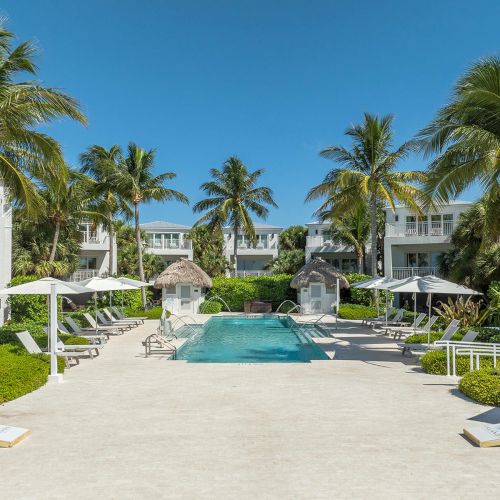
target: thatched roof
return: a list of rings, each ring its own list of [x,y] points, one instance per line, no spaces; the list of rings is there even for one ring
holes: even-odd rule
[[[329,287],[335,286],[338,278],[339,279],[340,289],[349,288],[349,283],[343,274],[335,270],[333,266],[320,258],[315,258],[303,266],[294,276],[291,282],[290,286],[295,289],[308,287],[310,283],[324,283]]]
[[[191,261],[184,258],[181,258],[169,266],[159,275],[154,284],[154,288],[167,288],[172,287],[179,283],[191,283],[197,287],[212,288],[212,281],[206,272],[201,269],[198,265]]]

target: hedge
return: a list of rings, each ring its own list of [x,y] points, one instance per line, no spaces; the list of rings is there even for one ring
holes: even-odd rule
[[[216,296],[220,296],[228,305],[232,312],[240,312],[244,310],[244,302],[251,300],[271,300],[274,311],[285,300],[290,299],[296,302],[297,298],[297,292],[290,288],[291,275],[280,274],[282,275],[263,276],[257,277],[216,277],[212,279],[213,284],[212,289],[207,293],[207,298]]]
[[[214,301],[206,301],[201,304],[200,309],[200,313],[205,314],[217,314],[221,312],[222,310],[222,304],[218,302]]]
[[[374,291],[372,290],[361,289],[350,287],[349,289],[341,290],[341,302],[343,301],[348,303],[369,306],[373,305],[373,301]],[[368,280],[372,278],[372,276],[358,273],[346,273],[345,276],[350,285],[360,282]],[[393,293],[379,290],[378,294],[380,303],[385,306],[385,301],[386,293],[391,300]]]
[[[35,318],[40,321],[47,321],[47,297],[40,295],[11,295],[8,299],[11,311],[11,317],[13,321],[18,322],[23,321],[27,319],[34,320]],[[9,284],[9,286],[15,286],[37,280],[39,278],[33,274],[29,276],[22,276],[14,277]]]
[[[162,307],[158,306],[147,310],[124,308],[124,314],[129,317],[145,317],[148,319],[160,319],[162,312]]]
[[[339,309],[339,318],[343,319],[356,320],[367,318],[377,317],[377,313],[375,308],[357,304],[342,304],[341,302]]]
[[[443,375],[447,375],[446,351],[442,350],[437,351],[428,351],[420,360],[423,369],[427,374]],[[470,370],[470,356],[456,356],[456,373],[460,376],[467,374]],[[488,369],[493,368],[493,361],[489,358],[481,357],[481,368]],[[450,360],[450,367],[451,365],[451,358]]]
[[[428,344],[428,333],[421,333],[419,334],[415,334],[411,335],[405,339],[405,343],[410,344]],[[430,337],[430,342],[432,343],[438,340],[440,340],[444,333],[443,331],[438,331],[436,332],[431,332]],[[456,341],[462,339],[463,333],[458,332],[453,335],[452,340]]]
[[[22,396],[37,389],[46,383],[50,368],[50,358],[46,355],[32,355],[28,354],[22,349],[16,346],[10,344],[0,345],[0,404],[4,403]],[[64,372],[64,358],[58,358],[58,366],[59,372]]]
[[[463,394],[480,403],[493,406],[500,406],[500,371],[496,370],[488,370],[483,369],[475,371],[469,372],[464,375],[459,384],[459,389]]]

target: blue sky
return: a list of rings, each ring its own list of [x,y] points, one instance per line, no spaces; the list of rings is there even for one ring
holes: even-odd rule
[[[177,175],[171,186],[187,194],[193,203],[204,197],[198,186],[208,178],[208,169],[220,166],[229,155],[238,155],[250,169],[265,168],[263,183],[273,188],[279,209],[271,211],[268,222],[283,225],[308,222],[316,205],[303,203],[306,190],[319,182],[332,164],[318,157],[319,149],[334,144],[350,145],[342,133],[348,125],[361,120],[363,111],[395,115],[396,143],[407,140],[430,120],[438,108],[445,103],[455,80],[478,58],[499,52],[500,1],[422,0],[415,2],[388,1],[252,0],[169,0],[87,0],[83,2],[48,0],[3,0],[1,8],[20,40],[34,39],[39,47],[39,76],[47,85],[62,87],[81,102],[90,120],[87,128],[65,121],[46,128],[62,143],[69,163],[76,165],[78,156],[89,144],[113,145],[134,141],[145,148],[157,148],[157,171],[175,171]],[[196,218],[189,207],[172,202],[164,205],[152,204],[142,207],[142,222],[163,219],[190,225]],[[401,164],[401,169],[424,169],[424,160],[414,157]],[[475,187],[460,198],[474,200],[479,192]]]

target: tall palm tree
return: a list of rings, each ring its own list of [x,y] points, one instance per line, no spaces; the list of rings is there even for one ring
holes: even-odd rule
[[[123,158],[122,152],[120,146],[114,145],[107,149],[98,145],[93,145],[80,155],[81,171],[92,176],[93,182],[91,188],[92,198],[89,210],[89,217],[96,222],[102,224],[107,229],[109,236],[109,274],[113,274],[114,262],[115,228],[115,219],[120,213],[129,218],[132,214],[127,204],[121,199],[116,190],[114,180],[120,168]]]
[[[421,204],[425,197],[424,193],[413,184],[417,182],[423,182],[426,178],[424,173],[417,171],[399,172],[395,171],[398,162],[405,158],[413,148],[413,142],[406,142],[393,151],[392,115],[387,115],[381,118],[365,112],[363,123],[350,126],[344,133],[354,142],[350,150],[340,146],[330,146],[320,152],[320,156],[332,160],[338,164],[328,172],[323,181],[308,192],[306,201],[327,197],[315,213],[319,214],[329,212],[331,216],[339,217],[356,210],[360,203],[368,203],[370,213],[371,251],[371,274],[377,275],[377,207],[385,202],[394,210],[396,201],[401,202],[421,214]]]
[[[253,172],[249,172],[244,164],[238,158],[233,156],[225,161],[221,170],[213,168],[209,171],[213,180],[202,184],[201,189],[206,192],[209,197],[196,203],[192,209],[196,212],[207,212],[194,225],[207,223],[214,228],[220,228],[225,224],[229,224],[234,230],[234,271],[235,277],[237,270],[237,239],[240,229],[254,242],[256,237],[254,225],[250,214],[253,213],[264,220],[268,215],[269,209],[264,205],[277,206],[273,198],[273,191],[268,187],[257,187],[256,183],[265,170],[259,169]]]
[[[24,42],[13,48],[12,43],[13,34],[5,28],[4,23],[0,22],[0,177],[14,201],[25,204],[30,212],[40,211],[42,204],[32,177],[46,181],[65,180],[67,174],[59,144],[52,138],[45,134],[35,130],[38,125],[45,124],[62,117],[68,117],[85,124],[86,120],[76,100],[58,90],[45,87],[35,81],[20,81],[18,75],[26,72],[32,75],[37,75],[34,60],[36,52],[34,45],[29,42]]]
[[[169,188],[164,185],[166,181],[175,178],[176,174],[172,172],[168,172],[155,176],[153,172],[155,155],[155,149],[145,150],[134,143],[130,143],[128,147],[128,155],[121,164],[114,177],[115,186],[119,196],[133,208],[135,225],[135,230],[138,258],[139,276],[141,280],[145,280],[143,260],[143,249],[140,226],[140,204],[152,201],[168,201],[173,199],[183,203],[189,203],[188,199],[184,194]],[[146,297],[144,287],[140,291],[144,308],[146,304]]]
[[[429,125],[417,135],[425,155],[438,154],[430,164],[428,170],[429,177],[425,186],[427,193],[439,203],[445,203],[459,195],[475,181],[480,183],[485,193],[483,198],[486,220],[483,244],[497,240],[500,236],[500,56],[480,60],[470,68],[455,86],[450,103],[443,107]]]

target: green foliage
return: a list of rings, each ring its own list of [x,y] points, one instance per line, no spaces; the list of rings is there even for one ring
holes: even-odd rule
[[[303,250],[304,252],[306,245],[306,239],[308,231],[306,227],[298,225],[294,225],[289,227],[282,231],[279,237],[280,247],[280,251]]]
[[[158,306],[147,310],[124,308],[124,314],[129,317],[145,317],[148,319],[160,319],[162,312],[162,307]]]
[[[344,301],[351,304],[358,304],[368,306],[374,306],[374,291],[350,287],[348,290],[341,290],[341,302]],[[345,276],[350,285],[368,280],[372,276],[356,273],[346,273]],[[378,292],[379,302],[385,306],[385,298],[387,294],[389,300],[392,300],[393,296],[392,292],[380,291]]]
[[[428,336],[427,332],[422,334],[415,334],[411,335],[405,339],[405,343],[410,344],[428,344]],[[443,336],[444,332],[442,331],[432,331],[430,337],[430,342],[432,343],[438,340]],[[458,332],[453,335],[452,340],[462,340],[464,333]]]
[[[224,238],[220,227],[212,228],[205,224],[201,224],[193,228],[187,236],[192,240],[193,246],[193,261],[198,265],[211,277],[224,274],[226,270],[230,268],[230,265],[226,258],[223,250],[224,242]]]
[[[493,406],[500,406],[500,371],[496,370],[490,370],[483,369],[466,373],[460,381],[459,385],[459,389],[463,394],[480,403]]]
[[[26,320],[47,321],[47,297],[42,295],[12,295],[8,298],[11,309],[11,317],[14,322],[20,322]],[[37,276],[32,275],[30,276],[19,276],[12,279],[9,286],[15,286],[37,280]]]
[[[273,311],[277,308],[281,302],[287,299],[297,300],[295,291],[290,288],[290,283],[292,276],[283,274],[279,275],[254,277],[247,277],[243,278],[235,277],[228,278],[224,277],[214,277],[212,289],[208,292],[207,297],[219,295],[228,305],[232,312],[240,311],[244,311],[244,302],[250,300],[271,300],[273,305]]]
[[[46,355],[33,355],[27,354],[24,350],[17,346],[9,344],[0,345],[0,404],[15,399],[35,390],[45,384],[50,368],[50,358]],[[64,359],[58,358],[58,365],[59,372],[64,372]]]
[[[357,304],[341,303],[339,309],[339,318],[353,320],[357,320],[365,318],[373,318],[377,316],[377,313],[375,308],[363,305]]]
[[[200,309],[200,313],[205,314],[217,314],[221,312],[223,307],[221,303],[215,301],[215,300],[213,301],[206,301],[201,304]]]
[[[487,294],[490,301],[489,306],[490,316],[493,324],[500,326],[500,281],[492,281],[489,286]]]
[[[434,307],[434,310],[446,324],[455,319],[460,320],[460,324],[464,327],[469,327],[480,326],[485,322],[489,315],[489,311],[481,307],[483,303],[482,301],[473,301],[471,296],[465,302],[462,296],[459,296],[454,302],[450,296],[447,303],[439,302],[440,306],[438,307]]]
[[[89,339],[85,338],[86,337],[71,335],[67,335],[59,333],[58,337],[61,339],[64,344],[69,345],[90,345]]]
[[[447,373],[446,351],[442,350],[430,351],[423,356],[422,356],[420,361],[424,371],[429,374],[442,375],[446,375]],[[470,360],[469,356],[456,356],[456,371],[457,375],[461,376],[469,372],[470,368]],[[481,367],[487,369],[493,367],[493,363],[491,358],[481,357]],[[451,365],[451,358],[450,360],[450,367]]]
[[[266,266],[267,269],[273,272],[273,274],[289,274],[293,275],[305,264],[305,252],[301,249],[297,249],[293,250],[281,250],[278,257],[269,262]]]

